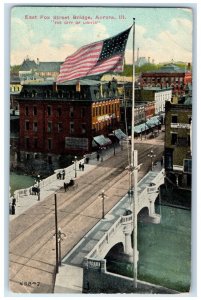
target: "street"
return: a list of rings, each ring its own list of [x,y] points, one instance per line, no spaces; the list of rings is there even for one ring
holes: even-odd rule
[[[55,278],[55,240],[54,236],[55,230],[55,218],[54,195],[51,195],[43,201],[38,203],[10,222],[10,231],[9,235],[10,239],[9,251],[10,267],[9,273],[10,277],[10,291],[17,293],[53,293],[54,282]],[[128,153],[125,149],[100,164],[91,172],[77,179],[78,187],[74,190],[69,190],[65,193],[63,189],[57,192],[57,200],[58,226],[66,236],[62,242],[61,256],[64,257],[79,241],[102,217],[102,202],[99,194],[104,190],[106,195],[105,204],[105,214],[127,193],[129,188],[128,171],[125,169],[128,165],[127,157]],[[151,167],[151,161],[148,155],[152,149],[156,156],[153,161],[160,161],[164,148],[163,141],[159,139],[154,146],[151,141],[141,142],[136,141],[135,147],[138,151],[138,163],[142,165],[138,174],[138,181],[144,176]]]

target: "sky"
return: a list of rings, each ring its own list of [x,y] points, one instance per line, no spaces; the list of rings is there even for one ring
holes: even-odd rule
[[[11,11],[11,30],[10,53],[10,65],[21,64],[27,56],[31,59],[43,61],[64,61],[66,57],[72,54],[79,48],[84,45],[111,37],[119,33],[132,26],[135,17],[135,56],[137,56],[137,48],[139,48],[139,56],[149,58],[156,63],[162,62],[177,61],[192,62],[192,42],[193,14],[192,9],[183,4],[183,8],[175,7],[140,7],[136,8],[132,7],[48,7],[13,7]],[[129,37],[125,53],[125,59],[127,64],[132,64],[132,41],[133,35],[131,30]]]

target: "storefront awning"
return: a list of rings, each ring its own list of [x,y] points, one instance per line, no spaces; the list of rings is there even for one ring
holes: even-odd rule
[[[137,125],[134,127],[134,131],[135,133],[139,133],[144,132],[144,131],[149,129],[150,128],[146,125],[148,124],[142,123],[144,124]]]
[[[102,147],[105,146],[112,144],[112,141],[108,138],[103,135],[98,135],[100,136],[93,137],[93,139],[95,142],[97,144]]]
[[[127,136],[121,129],[117,129],[113,131],[114,135],[120,140],[128,138],[127,137]]]
[[[151,118],[146,122],[147,125],[153,127],[161,124],[161,123],[158,117],[156,116],[155,116]]]

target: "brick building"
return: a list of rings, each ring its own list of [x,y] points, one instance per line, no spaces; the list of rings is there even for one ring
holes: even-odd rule
[[[191,149],[191,130],[192,108],[192,103],[191,98],[187,98],[184,103],[180,104],[172,104],[168,102],[166,104],[166,111],[165,126],[166,130],[165,137],[165,169],[167,178],[171,181],[174,185],[182,187],[191,187],[192,162]]]
[[[20,113],[20,129],[19,148],[21,156],[21,160],[28,159],[41,159],[56,166],[60,157],[67,154],[78,155],[82,155],[92,151],[93,138],[102,135],[106,136],[114,130],[119,128],[120,111],[117,90],[111,83],[105,84],[92,80],[81,80],[78,82],[74,80],[64,84],[57,85],[51,82],[24,85],[22,91],[18,97]],[[104,146],[109,142],[105,138],[105,145],[101,144],[96,147]],[[95,144],[99,140],[95,139]]]
[[[173,94],[183,95],[185,93],[187,86],[192,84],[192,72],[188,69],[184,69],[180,68],[173,64],[169,64],[162,67],[158,70],[144,72],[141,74],[140,85],[142,87],[154,87],[167,88],[171,87],[173,92]]]

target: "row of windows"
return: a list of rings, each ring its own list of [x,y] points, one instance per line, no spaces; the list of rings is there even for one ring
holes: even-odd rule
[[[175,82],[183,82],[184,78],[185,77],[156,77],[158,78],[154,77],[147,77],[143,78],[145,82],[146,80],[148,81],[152,81],[165,82],[169,82],[169,81],[173,82],[177,81]]]
[[[101,106],[97,106],[93,107],[93,117],[107,114],[110,114],[119,110],[119,103],[112,103],[114,104],[110,104]]]
[[[178,115],[172,115],[171,118],[171,123],[179,123],[179,120]],[[190,116],[188,116],[188,124],[191,124],[192,117]]]
[[[10,92],[16,92],[21,90],[20,87],[16,86],[11,86],[10,88]]]
[[[55,124],[55,127],[58,132],[61,132],[63,129],[63,125],[60,121],[60,123]],[[52,122],[48,122],[47,125],[47,132],[52,132],[53,128],[53,126]],[[81,131],[82,133],[86,133],[86,125],[85,123],[81,123],[80,125]],[[30,123],[29,121],[25,121],[25,130],[28,131],[32,128],[30,128]],[[38,122],[33,122],[33,131],[36,132],[38,131]],[[70,132],[73,133],[74,131],[74,122],[70,122]]]
[[[27,106],[25,108],[25,115],[28,116],[30,114],[34,114],[32,115],[37,116],[38,114],[38,110],[37,106],[34,106],[30,108],[31,107]],[[54,115],[53,114],[54,112],[52,106],[47,106],[47,112],[46,112],[48,116]],[[74,117],[74,107],[70,107],[69,112],[70,117]],[[80,111],[81,117],[85,117],[86,115],[86,110],[85,108],[81,108],[81,113]],[[59,106],[56,110],[58,116],[61,116],[62,114],[62,108],[60,107]]]
[[[39,139],[35,138],[33,140],[28,137],[26,137],[25,140],[25,147],[27,150],[30,149],[31,145],[32,146],[36,149],[37,149],[39,145],[38,140]],[[48,150],[52,150],[52,139],[48,139],[47,142],[47,148]]]
[[[179,137],[177,133],[171,133],[171,145],[177,146],[184,147],[190,146],[190,135],[187,135],[187,137]]]

